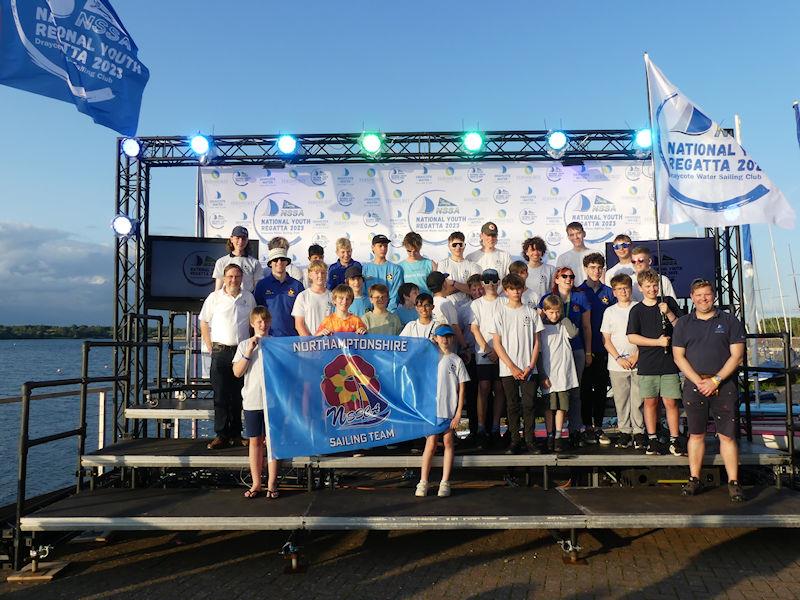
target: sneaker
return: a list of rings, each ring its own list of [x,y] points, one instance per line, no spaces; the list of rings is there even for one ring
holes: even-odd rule
[[[682,485],[681,490],[681,494],[686,497],[698,495],[703,489],[703,484],[699,478],[690,476],[687,482]]]
[[[645,455],[655,455],[660,454],[659,445],[657,438],[647,438],[647,444],[645,450]]]
[[[449,497],[451,494],[451,489],[449,481],[442,481],[439,486],[437,494],[438,497]]]
[[[570,442],[573,448],[577,449],[578,448],[583,448],[585,445],[585,440],[582,432],[570,432]]]
[[[527,449],[527,453],[531,455],[540,455],[543,451],[539,444],[534,441],[530,443],[526,443]]]
[[[681,448],[680,441],[676,439],[676,440],[670,442],[668,452],[674,456],[687,456],[687,453]]]
[[[420,481],[417,485],[415,491],[415,497],[426,497],[428,490],[428,485],[429,485],[427,481]]]
[[[563,438],[555,438],[554,441],[554,445],[553,450],[557,453],[562,452],[566,450],[566,445]]]
[[[235,437],[230,440],[230,446],[234,447],[238,447],[242,446],[245,447],[249,446],[249,440],[244,439],[241,437]]]
[[[525,449],[523,443],[513,443],[505,450],[505,454],[510,455],[514,455],[521,454]]]
[[[737,480],[732,480],[734,481],[729,481],[728,486],[729,497],[732,502],[744,502],[745,500],[744,493],[740,484]]]
[[[547,450],[552,452],[554,450],[555,440],[554,436],[548,434],[547,439],[546,446]]]
[[[213,450],[227,448],[229,447],[229,441],[225,438],[217,436],[211,442],[207,444],[207,448]]]
[[[633,436],[633,448],[637,450],[643,450],[646,445],[646,439],[643,433],[638,433]]]
[[[630,448],[633,444],[631,435],[627,433],[621,433],[615,442],[615,447],[623,449]]]
[[[598,444],[606,446],[611,444],[611,440],[602,429],[595,429],[595,439]]]
[[[585,444],[589,444],[593,445],[597,443],[596,435],[596,431],[588,430],[579,433],[579,434]]]

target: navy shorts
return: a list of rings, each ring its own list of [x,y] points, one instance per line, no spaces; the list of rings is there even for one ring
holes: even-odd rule
[[[709,415],[712,417],[717,433],[735,439],[737,430],[736,409],[738,398],[735,380],[730,380],[722,383],[714,395],[706,397],[696,391],[696,387],[687,380],[683,388],[683,403],[687,418],[688,434],[706,434]]]
[[[244,410],[244,437],[250,438],[266,436],[265,428],[264,410]]]
[[[490,364],[477,364],[476,367],[478,381],[495,381],[499,379],[499,367],[498,363],[494,363]]]

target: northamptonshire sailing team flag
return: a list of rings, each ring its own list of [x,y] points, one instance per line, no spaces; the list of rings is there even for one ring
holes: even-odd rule
[[[143,91],[149,77],[149,70],[137,59],[138,49],[108,0],[0,0],[0,83],[74,104],[79,111],[92,117],[95,122],[127,135],[136,134]]]
[[[350,334],[338,334],[327,337],[265,337],[260,340],[265,382],[265,416],[268,434],[267,450],[270,458],[280,459],[327,454],[386,445],[443,432],[449,427],[450,419],[438,419],[436,394],[439,351],[428,339],[384,336],[358,336]]]
[[[770,223],[789,229],[794,227],[795,213],[780,190],[774,185],[751,156],[725,131],[676,88],[650,60],[645,53],[647,80],[650,96],[650,111],[653,130],[653,157],[655,168],[659,221],[665,225],[690,221],[701,227],[716,227],[755,223]]]

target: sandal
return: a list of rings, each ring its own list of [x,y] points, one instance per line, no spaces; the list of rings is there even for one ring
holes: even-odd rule
[[[244,498],[249,499],[253,499],[257,498],[263,494],[263,490],[259,489],[260,490],[248,490],[244,492]]]
[[[280,494],[278,490],[267,490],[265,494],[265,495],[268,500],[277,499],[279,498]]]

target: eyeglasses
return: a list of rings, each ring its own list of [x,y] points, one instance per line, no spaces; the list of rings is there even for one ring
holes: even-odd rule
[[[575,279],[575,275],[573,274],[561,274],[560,277],[564,279],[568,279],[572,280]]]
[[[651,260],[648,258],[643,258],[639,259],[631,259],[631,262],[634,264],[644,264],[649,262]]]
[[[460,247],[464,247],[465,244],[462,242],[455,242],[450,244],[451,247],[456,248]]]
[[[495,284],[499,283],[499,278],[488,277],[486,278],[482,278],[482,282],[486,284]]]
[[[632,244],[628,242],[625,242],[621,243],[616,243],[611,246],[615,250],[626,249],[632,246]]]
[[[433,308],[433,305],[429,303],[424,303],[426,304],[417,304],[416,307],[419,308],[430,310],[434,309]]]
[[[377,301],[382,300],[388,300],[388,296],[382,295],[378,296],[371,296],[370,299],[373,300]]]

